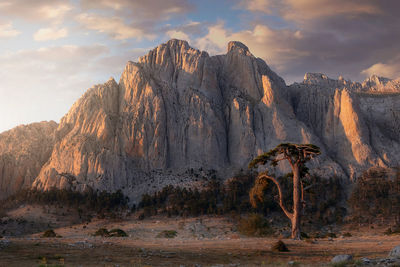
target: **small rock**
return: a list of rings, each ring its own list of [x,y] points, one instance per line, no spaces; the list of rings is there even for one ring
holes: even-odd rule
[[[93,248],[94,246],[94,245],[86,241],[78,241],[74,243],[70,243],[69,246],[75,247],[86,248]]]
[[[336,255],[336,256],[332,258],[331,263],[341,263],[351,261],[353,259],[352,255],[342,254],[344,255]]]
[[[400,258],[400,245],[397,245],[399,246],[394,247],[389,254],[389,257],[394,258]]]
[[[362,258],[361,260],[364,264],[368,264],[371,263],[371,260],[367,258]]]

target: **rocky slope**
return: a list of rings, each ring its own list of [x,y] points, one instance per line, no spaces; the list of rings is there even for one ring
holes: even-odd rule
[[[54,133],[58,124],[52,121],[19,126],[13,129],[0,134],[0,199],[4,198],[16,192],[21,189],[30,187],[42,168],[49,158],[55,142]]]
[[[121,189],[135,201],[143,192],[154,190],[171,183],[176,184],[194,183],[200,177],[216,175],[224,179],[241,169],[246,169],[250,159],[282,142],[312,143],[321,147],[324,153],[312,163],[315,171],[323,175],[334,175],[353,178],[363,170],[373,165],[386,166],[396,165],[399,160],[399,140],[400,94],[397,82],[372,76],[362,84],[340,79],[334,81],[322,74],[306,74],[304,82],[289,86],[260,59],[253,56],[244,44],[230,41],[226,55],[210,56],[206,53],[192,48],[185,41],[171,40],[154,49],[137,61],[128,63],[118,83],[112,79],[104,84],[95,86],[85,93],[62,119],[55,133],[57,141],[48,160],[33,183],[34,188],[47,189],[52,187],[82,189],[89,188],[112,191]],[[288,166],[279,166],[282,170]]]

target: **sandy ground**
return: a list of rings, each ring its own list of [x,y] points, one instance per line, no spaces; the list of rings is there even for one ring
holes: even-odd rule
[[[63,237],[59,238],[40,238],[41,233],[28,234],[17,237],[5,237],[12,242],[9,246],[0,250],[0,266],[77,266],[187,266],[261,266],[287,266],[289,261],[293,261],[300,266],[322,266],[327,265],[333,256],[340,254],[351,254],[357,259],[365,257],[371,258],[385,257],[393,247],[400,244],[400,236],[383,236],[380,231],[375,229],[375,233],[364,234],[355,230],[351,232],[354,236],[346,238],[322,239],[311,242],[282,239],[288,246],[290,252],[271,252],[271,246],[278,238],[250,238],[242,236],[236,232],[235,224],[228,218],[223,217],[179,218],[165,218],[159,217],[140,221],[133,218],[119,221],[95,220],[89,223],[64,226],[60,222],[60,227],[55,228],[55,232]],[[92,235],[99,227],[108,229],[119,228],[125,231],[129,236],[124,238],[118,237],[109,238],[93,237]],[[162,230],[176,230],[177,236],[172,239],[156,237]],[[33,209],[39,217],[44,215],[38,210]],[[16,211],[14,214],[22,215]]]

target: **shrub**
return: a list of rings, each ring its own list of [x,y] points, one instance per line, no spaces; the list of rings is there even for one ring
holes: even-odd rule
[[[337,238],[337,235],[334,233],[330,232],[326,234],[325,237],[332,238]]]
[[[109,231],[108,230],[104,228],[99,228],[94,234],[94,236],[109,237],[126,237],[128,236],[125,231],[124,231],[120,229],[113,229]]]
[[[343,234],[343,237],[352,237],[352,234],[349,232],[347,232]]]
[[[393,235],[400,234],[400,226],[393,226],[395,227],[390,227],[383,233],[386,235]]]
[[[113,229],[109,231],[109,235],[107,236],[112,237],[126,237],[128,236],[125,231],[124,231],[120,229]]]
[[[238,229],[240,233],[249,236],[266,236],[272,234],[273,232],[266,219],[262,216],[258,214],[249,214],[247,218],[241,218],[239,222]]]
[[[157,235],[157,238],[175,238],[177,236],[177,232],[174,230],[165,230],[161,232]]]
[[[104,228],[101,228],[97,230],[94,234],[94,236],[98,236],[107,237],[109,236],[109,234],[108,230]]]
[[[304,232],[301,232],[300,235],[302,239],[309,239],[310,238],[308,234]]]
[[[41,237],[43,238],[47,238],[62,237],[58,235],[53,231],[55,230],[50,229],[48,230],[47,230],[43,233]]]
[[[289,250],[285,243],[282,241],[280,240],[278,241],[272,245],[271,249],[273,250],[271,251],[280,252],[288,252]]]

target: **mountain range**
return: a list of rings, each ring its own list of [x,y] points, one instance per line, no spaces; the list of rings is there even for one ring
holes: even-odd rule
[[[365,170],[373,166],[390,167],[399,166],[400,154],[400,81],[374,76],[361,83],[349,81],[340,77],[336,80],[319,73],[307,73],[302,82],[288,85],[263,60],[252,55],[248,48],[240,42],[229,42],[226,54],[213,56],[193,48],[185,41],[173,39],[155,48],[136,62],[128,61],[118,83],[112,78],[105,83],[92,87],[76,102],[58,124],[54,122],[44,122],[18,127],[0,134],[0,196],[4,198],[24,188],[49,189],[53,187],[79,190],[94,189],[112,191],[121,190],[133,200],[139,199],[141,194],[159,189],[167,184],[194,185],[207,178],[216,177],[226,179],[239,172],[247,169],[248,162],[254,157],[284,142],[311,143],[321,147],[322,155],[313,160],[310,166],[313,172],[325,177],[334,176],[353,180]],[[279,170],[284,171],[288,166],[281,165]]]

